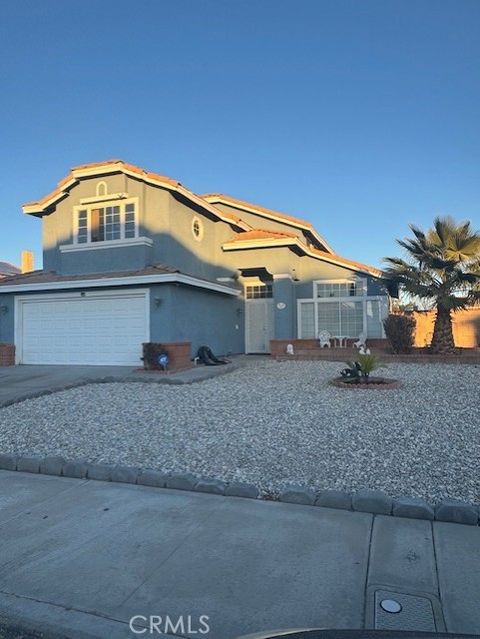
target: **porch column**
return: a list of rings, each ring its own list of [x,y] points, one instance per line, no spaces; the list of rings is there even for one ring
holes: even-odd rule
[[[274,322],[274,339],[294,339],[295,335],[295,317],[296,307],[294,295],[294,289],[292,279],[290,274],[273,274],[273,281]]]

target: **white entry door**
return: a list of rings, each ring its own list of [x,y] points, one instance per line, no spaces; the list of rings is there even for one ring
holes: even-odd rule
[[[17,362],[25,364],[139,365],[141,365],[142,342],[149,341],[149,290],[138,289],[121,293],[116,291],[57,294],[17,298],[16,336]]]
[[[246,353],[270,353],[270,340],[274,338],[274,312],[273,299],[246,299]]]

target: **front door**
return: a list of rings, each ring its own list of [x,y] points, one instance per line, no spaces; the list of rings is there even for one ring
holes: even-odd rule
[[[270,340],[274,338],[274,314],[273,299],[246,299],[246,353],[270,353]]]

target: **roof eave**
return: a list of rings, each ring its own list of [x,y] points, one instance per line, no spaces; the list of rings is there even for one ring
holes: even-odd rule
[[[234,201],[219,195],[207,195],[201,196],[203,200],[215,205],[215,203],[223,204],[231,207],[265,217],[268,219],[276,219],[286,224],[302,230],[310,234],[314,238],[329,252],[335,254],[332,248],[326,241],[316,230],[311,224],[300,219],[294,219],[283,215],[274,211],[268,211],[262,208],[251,205],[240,203],[240,201]]]
[[[135,179],[179,193],[202,208],[208,211],[218,219],[243,230],[251,230],[250,226],[239,218],[223,214],[220,210],[176,181],[168,178],[144,171],[139,168],[120,161],[112,161],[112,164],[82,165],[72,168],[71,174],[62,180],[56,190],[44,198],[36,202],[27,202],[22,207],[23,213],[40,217],[48,213],[50,209],[67,196],[72,187],[78,183],[82,178],[94,177],[117,173],[123,173]]]
[[[222,249],[226,251],[243,250],[248,249],[280,247],[288,247],[296,244],[295,239],[291,238],[262,238],[264,239],[248,240],[237,240],[226,242],[222,245]]]
[[[378,269],[365,265],[351,263],[334,254],[330,255],[320,255],[312,251],[305,245],[296,238],[286,239],[261,239],[244,241],[238,240],[227,242],[222,245],[222,249],[226,251],[243,250],[263,248],[275,248],[286,247],[299,250],[304,254],[319,260],[334,264],[335,265],[379,279],[384,278],[384,273]]]

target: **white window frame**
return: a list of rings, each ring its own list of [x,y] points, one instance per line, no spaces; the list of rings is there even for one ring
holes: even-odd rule
[[[302,304],[314,302],[314,316],[315,340],[318,336],[319,329],[318,322],[318,313],[317,304],[327,303],[358,302],[362,302],[362,316],[363,332],[367,332],[367,303],[374,301],[384,302],[387,312],[389,308],[388,296],[380,295],[368,296],[367,286],[368,282],[366,278],[349,279],[346,278],[342,279],[335,279],[315,280],[313,283],[313,298],[303,298],[297,300],[297,337],[302,340],[301,328],[302,324],[301,319]],[[318,297],[318,291],[317,286],[320,284],[349,284],[353,282],[356,283],[357,287],[361,288],[361,294],[355,296],[329,297]],[[382,338],[385,338],[385,332],[382,324]]]
[[[127,243],[131,241],[139,240],[139,197],[119,199],[102,201],[101,204],[97,203],[90,203],[73,207],[73,245],[76,247],[89,247],[103,245],[115,245],[115,243]],[[91,213],[93,209],[104,208],[118,206],[120,209],[120,238],[113,240],[101,240],[94,243],[91,239]],[[125,238],[125,228],[126,206],[129,204],[134,204],[135,216],[135,235],[131,238]],[[88,242],[78,242],[79,229],[78,220],[79,212],[87,210],[87,220]]]
[[[333,299],[342,301],[356,299],[364,297],[367,295],[367,278],[344,278],[342,279],[335,279],[315,280],[313,284],[313,295],[314,299],[318,299],[320,301],[330,301]],[[357,289],[361,288],[361,293],[354,296],[348,296],[318,297],[318,286],[324,284],[352,284],[352,283],[356,285]]]

